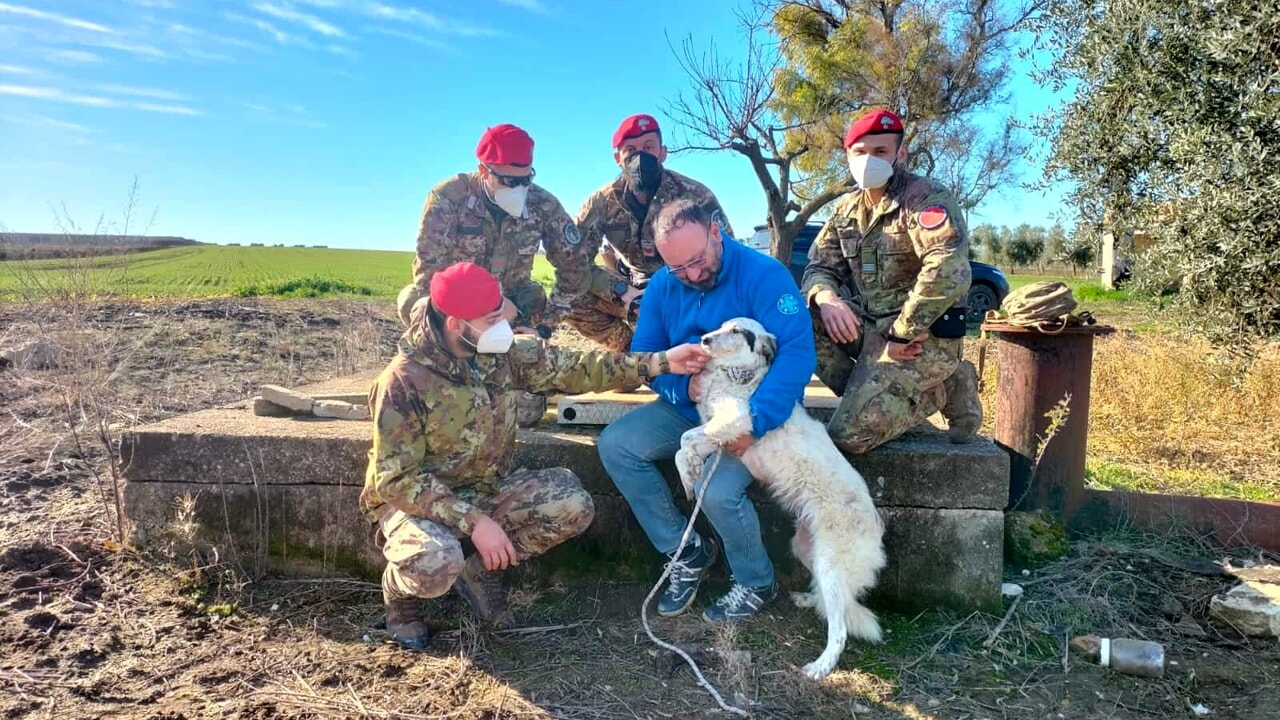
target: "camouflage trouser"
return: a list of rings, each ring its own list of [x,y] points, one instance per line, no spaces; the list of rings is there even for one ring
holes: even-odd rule
[[[627,308],[620,300],[606,299],[592,293],[586,293],[578,298],[571,306],[567,314],[561,318],[584,336],[593,340],[613,352],[629,352],[634,328],[627,318]]]
[[[546,310],[547,298],[545,290],[537,283],[531,282],[506,293],[506,297],[515,305],[519,314],[516,324],[533,326],[541,321]],[[409,323],[409,313],[414,304],[424,296],[424,292],[412,283],[402,288],[397,298],[397,310],[402,323],[407,327]]]
[[[815,337],[817,349],[819,379],[842,399],[828,425],[829,433],[838,447],[848,454],[860,454],[900,436],[941,409],[946,401],[945,383],[955,370],[961,359],[963,340],[930,338],[923,343],[923,352],[915,361],[895,362],[883,356],[886,341],[881,334],[864,325],[864,335],[854,347],[839,345],[831,339],[815,314]]]
[[[496,494],[462,495],[501,526],[514,545],[519,562],[541,554],[584,531],[594,518],[594,505],[591,497],[571,471],[563,467],[537,470],[519,470],[504,480]],[[431,598],[447,593],[463,568],[464,558],[457,531],[435,522],[394,510],[382,515],[375,539],[387,562],[382,578],[383,595],[387,602],[408,597]]]

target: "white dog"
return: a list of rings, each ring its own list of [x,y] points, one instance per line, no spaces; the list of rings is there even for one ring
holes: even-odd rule
[[[833,672],[849,634],[872,643],[882,640],[877,617],[859,602],[886,563],[882,545],[883,525],[862,478],[833,444],[824,426],[797,403],[787,421],[750,446],[741,459],[747,468],[796,519],[797,531],[792,542],[792,552],[812,573],[812,592],[791,594],[796,606],[815,608],[828,624],[827,646],[819,658],[802,668],[806,676],[819,681]],[[720,446],[752,430],[748,400],[766,374],[776,352],[776,339],[757,322],[747,318],[734,318],[701,339],[712,356],[705,369],[699,411],[703,424],[684,433],[675,461],[687,496],[693,497],[693,487],[707,460]]]

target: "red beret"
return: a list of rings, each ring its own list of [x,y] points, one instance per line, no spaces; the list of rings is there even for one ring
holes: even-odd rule
[[[482,162],[493,165],[509,165],[528,166],[532,164],[533,140],[525,131],[514,125],[502,124],[487,129],[481,138],[476,149],[476,156]]]
[[[615,149],[621,146],[626,139],[637,137],[646,134],[656,132],[660,133],[660,128],[656,120],[652,116],[644,114],[638,114],[626,118],[620,125],[613,135],[613,145]]]
[[[465,320],[480,318],[499,309],[503,303],[502,289],[497,279],[485,269],[471,262],[459,262],[431,275],[429,292],[432,305],[446,315]]]
[[[864,136],[874,134],[896,133],[900,134],[904,132],[903,123],[897,115],[887,110],[879,109],[865,114],[855,121],[846,134],[844,141],[844,148],[847,149]]]

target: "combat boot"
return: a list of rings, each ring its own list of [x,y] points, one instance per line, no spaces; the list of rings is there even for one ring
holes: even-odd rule
[[[425,601],[415,597],[386,602],[386,629],[392,640],[407,650],[420,652],[428,649],[430,645],[430,632],[423,620]]]
[[[498,573],[486,570],[481,557],[478,553],[473,553],[466,561],[462,570],[454,584],[454,589],[465,600],[482,622],[500,630],[515,627],[515,621],[508,608],[507,595]]]
[[[956,369],[944,383],[946,398],[942,411],[943,416],[948,420],[949,436],[952,443],[959,444],[971,442],[982,425],[983,411],[979,395],[977,373],[973,364],[966,360],[961,360]]]

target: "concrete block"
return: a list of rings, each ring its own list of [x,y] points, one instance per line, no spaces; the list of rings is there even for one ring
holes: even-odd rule
[[[266,400],[296,412],[309,413],[313,410],[314,399],[309,395],[275,385],[263,385],[260,391],[260,396]]]
[[[296,414],[287,408],[271,402],[260,396],[255,396],[252,400],[252,408],[254,416],[271,417],[289,417]]]
[[[316,417],[346,420],[362,420],[369,419],[369,408],[364,405],[357,405],[338,400],[316,400],[312,412]]]
[[[1245,635],[1280,638],[1280,585],[1265,582],[1245,581],[1223,594],[1214,596],[1210,602],[1209,613],[1213,619],[1236,630]]]

